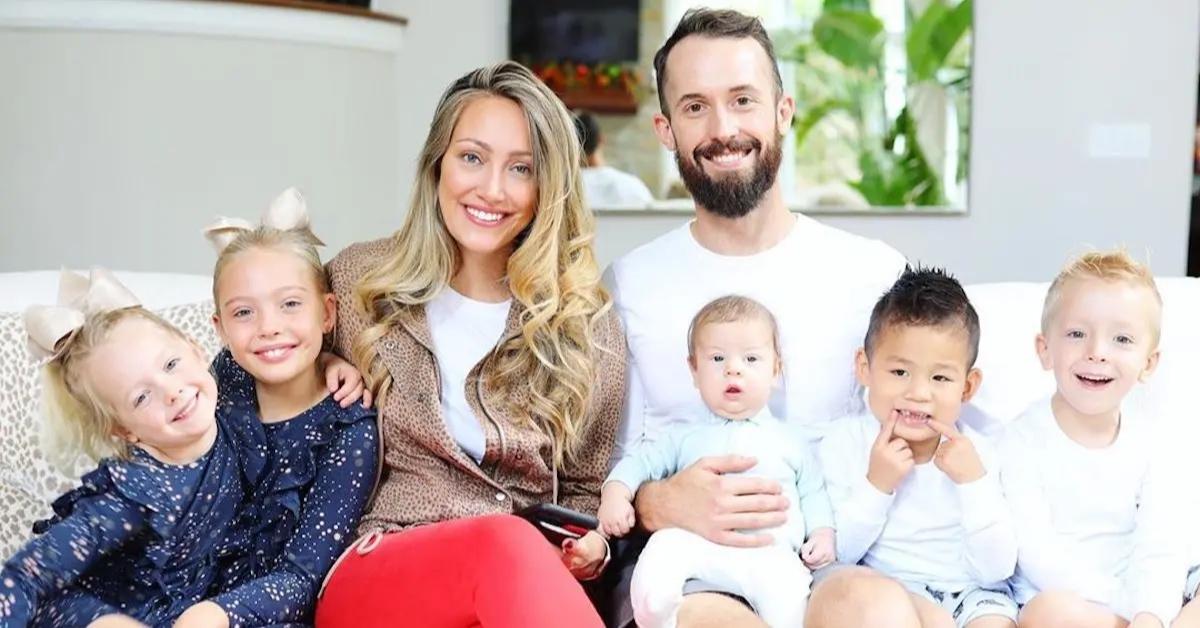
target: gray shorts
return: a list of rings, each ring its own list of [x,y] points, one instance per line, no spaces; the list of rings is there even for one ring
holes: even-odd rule
[[[938,605],[950,614],[958,628],[964,628],[971,620],[990,615],[998,615],[1009,619],[1016,623],[1019,609],[1008,586],[1002,582],[984,587],[973,587],[960,591],[939,591],[921,583],[906,581],[898,581],[909,591]]]
[[[955,592],[940,591],[929,587],[921,583],[896,579],[905,589],[938,605],[950,614],[958,628],[964,628],[967,623],[977,618],[989,615],[998,615],[1009,619],[1016,623],[1019,609],[1007,584],[999,583],[985,587],[974,587]],[[813,573],[813,588],[834,573],[851,565],[832,564]]]
[[[732,599],[742,604],[757,614],[757,610],[754,607],[746,598],[739,594],[728,590],[720,585],[701,579],[693,578],[686,581],[683,588],[682,593],[686,595],[700,593],[712,593],[719,594]]]

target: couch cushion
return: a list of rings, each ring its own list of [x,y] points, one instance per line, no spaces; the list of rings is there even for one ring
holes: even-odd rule
[[[0,559],[8,557],[29,537],[32,522],[50,515],[49,502],[76,483],[78,475],[68,477],[49,464],[41,449],[39,430],[40,422],[39,403],[41,386],[36,361],[28,354],[20,312],[0,313]],[[210,358],[216,354],[220,344],[210,322],[213,310],[212,301],[201,302],[154,310],[197,341]],[[82,460],[76,470],[80,473],[91,466]],[[49,283],[56,286],[56,276]]]

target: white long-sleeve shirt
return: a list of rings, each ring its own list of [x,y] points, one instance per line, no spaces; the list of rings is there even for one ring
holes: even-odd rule
[[[766,251],[744,256],[719,255],[698,244],[687,223],[615,260],[604,276],[626,331],[629,349],[625,414],[614,452],[614,461],[640,442],[653,441],[674,426],[693,423],[708,414],[687,367],[689,321],[704,304],[722,295],[737,294],[756,299],[773,312],[779,327],[783,368],[782,383],[774,389],[769,405],[773,415],[792,425],[816,426],[862,407],[852,369],[854,351],[862,344],[873,305],[905,268],[905,258],[886,244],[836,229],[801,215],[784,239]]]
[[[1041,590],[1068,590],[1107,607],[1129,620],[1139,612],[1153,613],[1166,627],[1179,611],[1186,569],[1186,553],[1178,526],[1182,522],[1171,457],[1158,443],[1153,426],[1128,405],[1124,408],[1117,439],[1105,448],[1088,448],[1070,439],[1058,426],[1048,398],[1033,405],[1008,427],[1000,441],[1001,477],[1005,493],[1018,527],[1019,557],[1013,584],[1018,603],[1025,603]]]
[[[891,495],[883,493],[867,480],[871,448],[881,429],[880,423],[870,412],[837,419],[827,431],[819,447],[819,458],[835,513],[838,561],[847,564],[860,563],[896,579],[921,583],[939,591],[955,591],[1002,582],[1012,574],[1017,557],[1017,544],[1013,521],[999,485],[996,458],[985,439],[960,422],[957,428],[974,444],[987,472],[983,478],[959,486],[932,462],[916,465]]]

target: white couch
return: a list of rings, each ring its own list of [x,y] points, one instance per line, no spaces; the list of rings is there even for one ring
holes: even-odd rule
[[[38,450],[36,369],[25,348],[19,312],[32,303],[53,303],[57,282],[57,272],[0,274],[0,560],[12,553],[28,532],[31,521],[48,513],[47,503],[70,485],[71,479],[52,470]],[[1053,377],[1041,369],[1033,349],[1046,283],[995,283],[968,286],[968,291],[981,317],[982,336],[978,366],[984,371],[984,383],[973,405],[981,412],[973,414],[973,425],[992,435],[1028,405],[1053,391]],[[1165,304],[1160,368],[1150,382],[1135,391],[1135,400],[1156,415],[1176,423],[1182,436],[1175,440],[1184,448],[1198,441],[1192,435],[1192,408],[1186,390],[1200,379],[1200,325],[1200,279],[1166,278],[1158,280]],[[117,273],[147,306],[160,312],[198,340],[208,351],[215,352],[218,343],[209,323],[212,310],[209,277],[202,276]]]

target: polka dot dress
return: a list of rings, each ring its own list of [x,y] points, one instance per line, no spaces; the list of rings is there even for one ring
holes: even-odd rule
[[[236,522],[227,554],[221,557],[222,582],[214,599],[229,614],[232,626],[249,626],[310,623],[320,585],[329,569],[353,538],[353,531],[373,491],[380,448],[374,412],[355,404],[343,410],[330,396],[294,418],[265,425],[270,461],[262,482],[254,489],[250,504]],[[214,362],[222,404],[231,414],[257,419],[258,412],[254,380],[225,350]]]
[[[107,459],[82,478],[81,486],[61,496],[53,504],[55,517],[34,525],[37,536],[5,563],[0,580],[0,625],[81,626],[104,614],[125,613],[151,626],[168,625],[189,606],[204,599],[219,580],[218,556],[223,553],[234,520],[267,462],[254,451],[264,451],[265,435],[259,424],[218,417],[218,437],[209,453],[187,465],[164,464],[135,446],[130,460]]]

